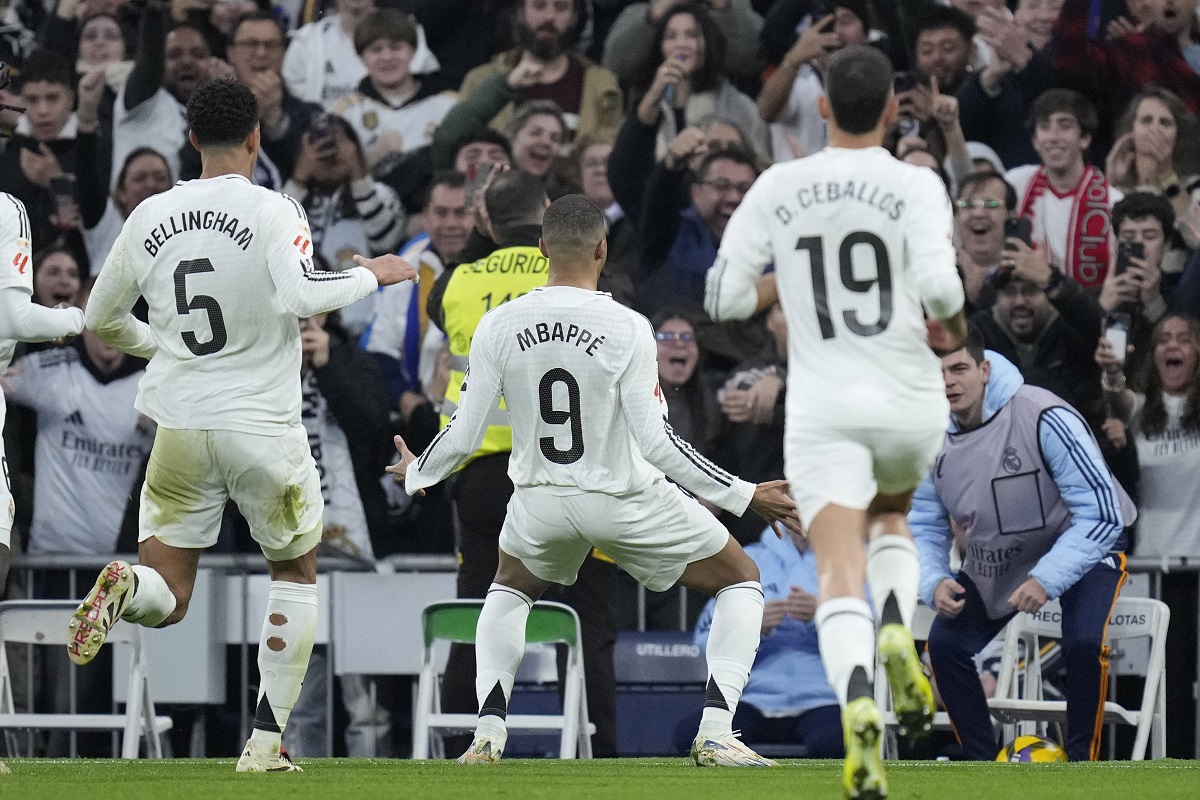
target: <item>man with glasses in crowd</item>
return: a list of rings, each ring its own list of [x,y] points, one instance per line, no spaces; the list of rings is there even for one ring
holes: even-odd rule
[[[998,270],[1005,243],[1005,223],[1015,210],[1016,196],[1014,189],[998,173],[980,172],[969,176],[962,181],[955,204],[955,236],[958,266],[964,285],[968,307],[975,309],[990,306],[992,292],[988,285],[988,277]]]

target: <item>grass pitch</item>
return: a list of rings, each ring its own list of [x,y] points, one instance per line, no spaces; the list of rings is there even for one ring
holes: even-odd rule
[[[304,773],[236,775],[233,759],[214,760],[118,761],[8,760],[11,774],[0,774],[0,798],[16,800],[217,800],[232,798],[260,800],[360,800],[414,798],[425,800],[472,800],[477,797],[522,800],[577,800],[643,798],[650,800],[840,800],[840,761],[786,761],[780,769],[696,769],[683,759],[632,759],[588,761],[513,760],[494,767],[462,767],[449,762],[331,759],[301,761]],[[1146,763],[1054,764],[992,764],[889,762],[888,769],[892,800],[1102,800],[1197,800],[1200,796],[1200,762],[1170,760]]]

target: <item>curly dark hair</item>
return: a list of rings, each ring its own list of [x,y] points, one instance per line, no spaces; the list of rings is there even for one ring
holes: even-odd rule
[[[1162,435],[1167,425],[1167,413],[1163,398],[1163,383],[1154,359],[1148,358],[1142,375],[1145,388],[1145,400],[1138,424],[1141,433],[1150,438]],[[1181,419],[1181,426],[1184,432],[1193,433],[1200,432],[1200,374],[1193,375],[1189,385]],[[1167,321],[1179,319],[1186,323],[1192,346],[1200,353],[1200,320],[1187,314],[1169,313],[1158,322],[1151,335],[1150,346],[1155,348]]]
[[[667,26],[674,17],[680,14],[690,14],[697,22],[704,44],[703,60],[691,79],[694,91],[701,92],[714,90],[722,83],[726,48],[726,39],[707,6],[701,3],[693,2],[676,6],[666,14],[655,29],[654,43],[648,58],[639,67],[633,82],[639,98],[653,83],[657,70],[663,61],[662,44]]]
[[[247,86],[235,80],[223,79],[208,82],[199,87],[192,95],[187,104],[187,119],[190,129],[200,147],[226,147],[242,144],[259,123],[259,107],[255,96]]]

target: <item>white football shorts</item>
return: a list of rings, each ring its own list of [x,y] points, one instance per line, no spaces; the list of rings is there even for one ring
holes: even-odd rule
[[[226,501],[232,498],[249,524],[252,536],[271,562],[295,559],[317,546],[323,533],[323,503],[319,477],[303,427],[295,426],[282,436],[267,436],[222,430],[182,430],[159,427],[148,463],[146,477],[141,496],[139,542],[154,537],[168,545],[183,548],[206,548],[216,544]]]
[[[518,487],[511,498],[498,544],[503,551],[520,559],[534,575],[548,582],[570,585],[576,581],[578,571],[593,546],[605,554],[651,591],[665,591],[677,582],[688,564],[715,555],[725,547],[730,535],[711,513],[689,494],[662,478],[644,491],[622,496],[591,492],[563,494],[539,487]]]
[[[829,503],[847,508],[866,510],[877,494],[896,495],[915,489],[926,477],[943,445],[948,421],[943,419],[932,423],[916,421],[890,428],[825,428],[814,426],[798,426],[788,431],[785,440],[785,471],[804,529],[808,528],[817,514]]]

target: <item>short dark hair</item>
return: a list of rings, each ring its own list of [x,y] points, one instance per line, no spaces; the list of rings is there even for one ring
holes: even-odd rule
[[[1165,235],[1170,235],[1175,225],[1175,213],[1171,202],[1162,195],[1141,191],[1129,193],[1112,208],[1112,229],[1115,234],[1119,233],[1120,226],[1127,220],[1139,220],[1151,217],[1158,219]]]
[[[696,171],[696,176],[701,180],[706,179],[712,164],[722,159],[746,166],[752,170],[756,178],[760,174],[755,155],[745,148],[734,145],[726,149],[708,153],[700,163]]]
[[[583,195],[569,194],[557,199],[546,209],[542,223],[542,238],[551,258],[593,248],[606,236],[605,218],[602,211]]]
[[[826,72],[825,87],[834,120],[838,127],[849,134],[866,134],[878,125],[892,94],[893,68],[887,57],[875,47],[859,45],[840,50],[831,58]]]
[[[20,75],[20,85],[22,89],[29,83],[42,82],[62,85],[72,90],[75,84],[72,66],[64,57],[55,51],[43,48],[38,48],[23,63]]]
[[[466,134],[455,143],[453,153],[455,158],[463,148],[475,143],[482,143],[491,144],[501,147],[511,160],[512,154],[511,144],[508,138],[501,133],[491,128],[479,127]]]
[[[1011,212],[1017,208],[1017,197],[1015,189],[1002,175],[995,172],[983,171],[973,173],[962,179],[958,187],[956,199],[963,199],[968,192],[995,180],[1004,186],[1004,200],[1006,209]]]
[[[1031,106],[1026,122],[1027,129],[1032,133],[1038,124],[1048,120],[1054,113],[1067,113],[1074,117],[1085,135],[1092,136],[1098,127],[1097,113],[1092,103],[1082,94],[1071,89],[1055,88],[1047,91],[1038,96]]]
[[[235,80],[223,79],[206,82],[194,91],[187,104],[187,119],[190,130],[200,147],[217,147],[237,145],[244,141],[259,123],[259,107],[255,96],[247,86]]]
[[[511,116],[505,125],[505,132],[511,139],[515,139],[517,135],[535,116],[551,116],[557,120],[562,130],[563,141],[566,141],[570,131],[567,124],[562,107],[555,101],[548,99],[533,99],[516,106]]]
[[[541,224],[548,198],[543,183],[539,178],[521,170],[509,170],[499,174],[488,187],[485,197],[485,204],[495,235],[503,241],[514,228],[522,225]]]
[[[413,48],[417,46],[417,32],[416,23],[410,15],[393,8],[378,8],[368,14],[356,25],[353,36],[353,41],[356,52],[360,55],[373,43],[380,40],[408,42]]]
[[[978,366],[985,360],[985,351],[986,347],[983,334],[979,327],[973,324],[969,323],[967,329],[967,333],[960,348],[958,349],[966,349],[968,353]]]
[[[431,202],[433,191],[439,186],[445,186],[451,189],[465,190],[467,178],[463,173],[450,169],[436,172],[421,198],[421,209],[427,208]]]
[[[273,12],[265,10],[257,10],[240,16],[233,22],[228,35],[228,43],[233,43],[241,26],[249,22],[270,22],[277,28],[284,43],[286,46],[287,40],[287,36],[285,30],[278,19]]]
[[[958,32],[969,45],[977,31],[974,21],[969,15],[955,7],[929,4],[930,6],[917,22],[916,34],[918,38],[922,32],[951,28]]]

